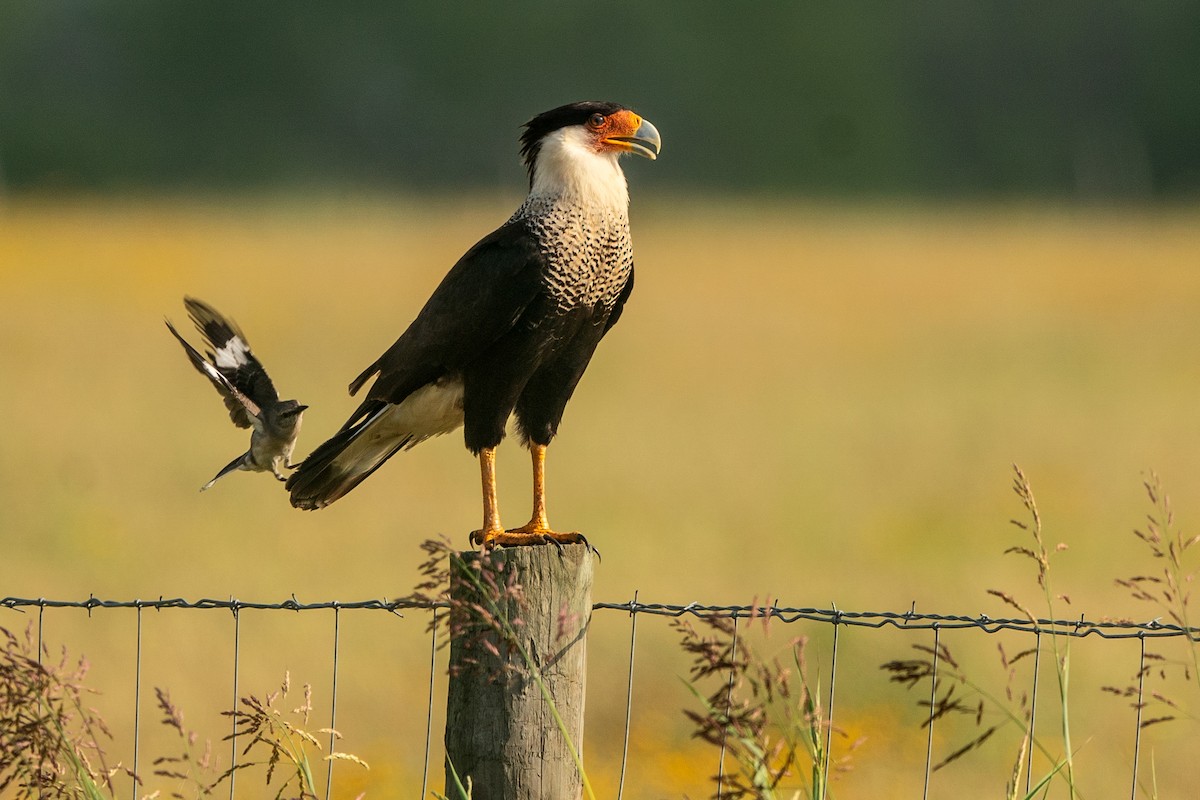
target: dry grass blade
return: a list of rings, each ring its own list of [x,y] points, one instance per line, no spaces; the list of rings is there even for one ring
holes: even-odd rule
[[[972,751],[980,747],[998,730],[999,726],[991,726],[969,742],[952,752],[941,761],[933,766],[934,771],[939,770]]]
[[[286,702],[291,688],[290,675],[286,674],[279,689],[266,695],[265,700],[252,695],[240,699],[241,708],[223,713],[234,719],[238,738],[250,738],[241,756],[249,759],[235,764],[218,779],[217,784],[237,771],[265,765],[265,784],[271,788],[279,770],[283,781],[274,789],[276,797],[283,798],[286,792],[295,792],[297,800],[317,797],[310,752],[320,752],[321,744],[317,737],[305,728],[312,709],[311,684],[304,685],[304,701],[298,706],[286,712],[277,707]],[[369,764],[356,756],[346,753],[334,753],[321,758],[350,761],[367,769]],[[321,728],[316,733],[340,735],[328,728]],[[295,722],[288,720],[288,716],[295,718]]]
[[[1038,786],[1043,786],[1056,775],[1063,772],[1072,799],[1076,796],[1073,768],[1067,695],[1069,660],[1069,647],[1059,642],[1060,637],[1052,628],[1044,633],[1049,637],[1058,681],[1063,757],[1059,759],[1045,743],[1032,735],[1032,702],[1029,694],[1015,687],[1026,685],[1026,679],[1018,680],[1019,665],[1023,662],[1035,672],[1039,648],[1026,648],[1009,657],[1001,640],[998,644],[999,663],[1004,675],[1003,691],[992,690],[972,677],[951,655],[943,642],[937,649],[915,644],[914,649],[930,657],[886,662],[881,668],[891,674],[891,680],[911,690],[926,681],[936,681],[925,696],[933,699],[918,700],[917,706],[926,710],[920,722],[921,729],[951,717],[971,719],[975,730],[969,738],[932,767],[935,771],[981,748],[1003,726],[1010,723],[1022,729],[1023,743],[1007,788],[1009,797],[1017,796],[1016,783],[1022,768],[1030,763],[1030,751],[1035,747],[1057,767]],[[1004,551],[1033,561],[1037,566],[1036,580],[1043,593],[1048,618],[1055,619],[1054,600],[1069,601],[1066,595],[1052,593],[1050,586],[1051,555],[1065,551],[1067,545],[1059,544],[1051,551],[1046,548],[1042,520],[1029,479],[1018,465],[1013,465],[1013,488],[1029,517],[1026,521],[1011,520],[1013,525],[1033,538],[1032,544],[1013,545]],[[1012,593],[990,588],[987,593],[1021,614],[1037,632],[1042,633],[1037,615]],[[999,722],[990,721],[998,714],[1003,719]]]
[[[1006,604],[1018,611],[1033,624],[1037,625],[1037,618],[1030,609],[1023,605],[1010,594],[1001,590],[993,589],[988,589],[986,593],[996,597]],[[1011,549],[1005,552],[1011,552]]]
[[[1164,647],[1182,647],[1184,652],[1173,657],[1160,653],[1144,653],[1143,666],[1125,687],[1101,687],[1104,692],[1133,700],[1131,706],[1142,708],[1160,707],[1173,711],[1141,722],[1142,728],[1181,718],[1196,720],[1198,716],[1186,708],[1184,703],[1166,695],[1163,691],[1139,686],[1143,681],[1154,680],[1165,682],[1174,674],[1182,677],[1184,684],[1191,687],[1190,695],[1193,699],[1200,688],[1200,653],[1197,646],[1198,632],[1190,624],[1190,589],[1196,573],[1191,551],[1200,540],[1200,535],[1186,536],[1176,525],[1170,498],[1157,474],[1152,471],[1143,479],[1143,489],[1153,509],[1146,515],[1145,527],[1133,529],[1134,534],[1156,564],[1156,569],[1114,580],[1116,585],[1125,589],[1132,600],[1153,605],[1156,610],[1188,633],[1183,639],[1163,643]]]
[[[84,683],[88,670],[88,663],[82,657],[72,662],[64,647],[56,664],[47,658],[39,663],[30,627],[21,638],[0,627],[0,790],[13,789],[41,798],[103,798],[102,789],[113,792],[113,777],[119,773],[132,774],[119,766],[108,768],[99,737],[112,738],[97,712],[85,705],[83,699],[89,692]]]
[[[523,658],[518,658],[516,633],[524,624],[519,615],[511,612],[524,604],[524,591],[515,574],[490,552],[482,552],[470,561],[465,560],[446,538],[425,540],[420,546],[427,556],[419,569],[424,578],[404,600],[431,606],[435,605],[448,606],[449,614],[440,614],[430,620],[428,631],[437,632],[439,649],[445,648],[452,639],[461,639],[466,650],[482,650],[494,658],[488,659],[467,655],[462,663],[474,667],[487,663],[501,666],[492,679],[497,682],[527,677],[527,666]],[[450,591],[451,582],[461,580],[477,589],[458,597]],[[564,630],[569,621],[561,618],[560,623]]]
[[[833,760],[825,747],[826,733],[833,732],[844,738],[846,733],[830,726],[820,705],[819,692],[810,687],[806,659],[807,637],[798,637],[789,642],[790,665],[777,657],[763,657],[727,617],[703,617],[698,624],[707,631],[702,633],[689,619],[673,619],[671,625],[680,636],[680,648],[693,657],[685,684],[701,710],[684,709],[684,716],[693,724],[693,737],[725,750],[737,767],[712,778],[716,786],[714,797],[769,799],[779,797],[823,797],[830,766],[836,774],[849,770],[851,755],[862,741],[851,743],[843,757]],[[771,612],[755,604],[755,616],[761,614],[765,621]],[[769,628],[764,624],[762,633],[769,636]],[[709,682],[707,693],[700,687]]]
[[[198,737],[196,733],[185,728],[183,712],[171,700],[168,691],[156,687],[156,702],[163,715],[162,724],[176,731],[182,743],[181,751],[176,756],[161,756],[153,762],[155,776],[175,780],[187,785],[190,796],[203,797],[211,795],[215,787],[226,776],[219,776],[211,780],[206,779],[213,771],[214,763],[210,741],[206,740],[203,751],[198,754],[194,752]],[[175,798],[186,797],[178,789],[168,796]]]
[[[1029,756],[1030,744],[1030,736],[1028,732],[1024,735],[1006,787],[1006,800],[1016,800],[1023,795],[1020,790],[1020,779],[1025,767],[1026,761]]]

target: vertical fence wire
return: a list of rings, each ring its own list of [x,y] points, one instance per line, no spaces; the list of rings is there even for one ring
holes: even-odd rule
[[[1132,775],[1131,800],[1136,800],[1138,781],[1138,774],[1142,720],[1142,713],[1144,702],[1144,680],[1146,669],[1146,663],[1145,636],[1139,636],[1140,649],[1139,653],[1138,690],[1136,706],[1135,735]]]
[[[737,657],[739,617],[735,614],[733,618],[733,637],[730,656],[731,664],[730,675],[727,688],[725,719],[726,723],[723,729],[719,754],[716,800],[722,800],[723,794],[724,760],[726,749],[726,739],[729,717],[732,707],[732,694],[734,686],[736,667],[734,663]]]
[[[833,634],[830,683],[828,699],[825,738],[825,745],[822,784],[820,800],[825,800],[827,792],[831,758],[831,749],[834,720],[834,707],[839,637],[839,618],[835,617],[833,624]]]
[[[238,682],[239,678],[240,640],[240,617],[239,608],[235,601],[231,608],[235,623],[234,630],[233,681],[232,711],[238,710],[239,693]],[[230,800],[234,800],[237,770],[233,768],[237,765],[237,715],[231,715],[232,727],[230,738],[230,751],[231,755],[230,770]]]
[[[329,743],[328,755],[332,756],[335,751],[337,732],[337,724],[336,720],[337,706],[339,647],[340,619],[340,606],[335,602],[334,607],[334,628],[332,662],[332,670],[331,709]],[[325,792],[325,800],[329,800],[331,794],[332,774],[334,767],[335,759],[327,758],[327,774]]]
[[[39,603],[38,620],[37,629],[38,633],[37,638],[37,664],[42,665],[43,638],[44,624],[44,603]]]
[[[931,684],[929,706],[929,718],[927,722],[927,743],[923,791],[922,796],[923,800],[927,800],[929,788],[932,762],[933,732],[936,703],[937,677],[940,649],[940,629],[936,624],[933,628],[934,634],[934,642],[931,675]]]
[[[432,610],[432,618],[430,626],[430,657],[425,745],[421,797],[422,799],[428,796],[428,788],[429,766],[432,736],[432,726],[434,687],[436,668],[438,607],[434,606]]]
[[[134,728],[133,755],[132,762],[133,784],[132,792],[133,800],[137,800],[139,784],[138,772],[139,766],[140,713],[142,649],[142,607],[139,599],[136,604],[136,645],[135,668]]]
[[[1032,778],[1032,766],[1035,735],[1038,692],[1040,671],[1041,641],[1041,632],[1039,629],[1035,634],[1035,655],[1031,693],[1030,718],[1028,732],[1029,743],[1026,764],[1025,793],[1029,795]]]
[[[630,734],[635,655],[638,589],[635,592],[630,605],[630,638],[626,705],[622,754],[617,800],[622,800],[627,767],[628,749]]]

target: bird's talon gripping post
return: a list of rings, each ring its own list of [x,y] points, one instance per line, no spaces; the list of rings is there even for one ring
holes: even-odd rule
[[[485,552],[497,547],[514,547],[552,545],[561,550],[565,544],[586,543],[585,539],[578,533],[560,533],[549,530],[534,530],[512,529],[492,532],[479,530],[471,532],[471,544],[480,545]]]
[[[593,546],[583,534],[579,533],[578,535],[578,542],[586,546],[588,550],[594,554],[598,560],[602,560],[600,552],[597,548]]]

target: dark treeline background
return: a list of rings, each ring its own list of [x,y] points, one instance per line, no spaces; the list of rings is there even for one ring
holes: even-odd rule
[[[639,169],[638,181],[676,188],[800,194],[1173,200],[1200,195],[1200,4],[1193,2],[850,2],[551,2],[454,3],[381,0],[260,2],[242,0],[0,0],[0,184],[7,192],[255,189],[332,184],[406,191],[445,187],[514,188],[521,175],[515,143],[518,125],[540,110],[578,98],[616,99],[642,112],[664,132],[664,156],[653,169]]]

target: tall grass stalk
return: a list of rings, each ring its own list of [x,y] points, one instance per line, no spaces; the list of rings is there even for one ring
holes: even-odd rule
[[[1055,755],[1046,743],[1033,735],[1033,704],[1022,694],[1015,707],[1011,684],[1016,672],[1014,665],[1019,661],[1037,653],[1036,649],[1027,649],[1010,658],[1000,645],[1000,662],[1007,673],[1009,683],[1002,698],[971,677],[955,660],[944,643],[937,650],[921,645],[913,647],[930,657],[887,662],[881,667],[892,674],[891,680],[911,687],[936,675],[951,682],[941,697],[935,697],[922,727],[952,713],[973,717],[977,728],[983,724],[985,708],[991,708],[1022,729],[1023,737],[1007,796],[1011,798],[1021,797],[1018,772],[1030,767],[1031,750],[1035,749],[1051,761],[1051,768],[1024,797],[1033,797],[1040,791],[1046,791],[1051,780],[1060,774],[1066,782],[1071,800],[1078,796],[1074,767],[1070,717],[1070,639],[1054,630],[1041,631],[1037,615],[1011,593],[989,588],[988,593],[1021,613],[1036,629],[1048,635],[1055,666],[1060,714],[1061,755]],[[1046,546],[1042,521],[1029,480],[1017,465],[1013,465],[1014,474],[1013,487],[1028,515],[1028,521],[1011,520],[1012,524],[1032,535],[1033,546],[1017,545],[1005,549],[1005,554],[1017,554],[1028,558],[1037,564],[1037,578],[1048,618],[1056,619],[1056,601],[1071,602],[1066,595],[1055,595],[1050,585],[1051,556],[1068,548],[1061,543],[1052,550]],[[979,748],[1000,728],[1001,723],[992,725],[952,752],[932,768],[937,770]],[[957,693],[959,687],[965,689],[979,701],[970,704]],[[946,665],[942,673],[935,673],[935,661]]]
[[[465,786],[451,758],[447,755],[447,762],[449,766],[449,770],[454,782],[454,787],[457,792],[457,800],[471,800],[472,790],[472,784],[470,776],[467,777],[467,782]],[[438,795],[434,795],[441,800],[451,800],[447,795]]]
[[[1190,587],[1195,574],[1186,562],[1190,551],[1200,542],[1200,533],[1187,538],[1176,525],[1169,495],[1164,491],[1161,480],[1156,473],[1152,473],[1142,482],[1153,511],[1147,515],[1145,527],[1134,530],[1134,534],[1147,545],[1153,557],[1164,564],[1157,574],[1141,575],[1115,581],[1118,585],[1128,589],[1134,599],[1152,603],[1162,610],[1171,620],[1185,630],[1188,644],[1188,656],[1191,666],[1188,679],[1200,690],[1200,650],[1197,646],[1197,636],[1190,622]]]
[[[80,658],[71,666],[65,647],[57,663],[39,658],[30,627],[22,638],[0,627],[3,645],[0,649],[0,792],[11,787],[21,793],[42,798],[102,798],[113,791],[113,777],[122,772],[130,774],[119,764],[109,769],[100,742],[100,737],[112,738],[102,718],[83,704],[83,696],[91,691],[85,685],[88,668],[87,660]],[[49,656],[48,648],[43,647],[42,654]]]
[[[921,722],[922,728],[952,714],[972,718],[978,728],[985,720],[985,710],[991,709],[1004,717],[1002,722],[991,725],[932,766],[933,771],[937,771],[979,748],[1000,730],[1001,724],[1012,723],[1019,727],[1023,735],[1021,748],[1017,759],[1018,767],[1024,767],[1031,748],[1040,752],[1054,765],[1050,775],[1057,774],[1066,762],[1050,750],[1044,741],[1031,734],[1030,711],[1025,697],[1020,699],[1015,709],[1012,704],[1011,689],[1007,687],[1003,697],[990,690],[982,683],[972,678],[954,657],[946,644],[942,643],[936,652],[926,645],[915,645],[914,649],[930,657],[886,662],[881,668],[892,674],[891,680],[911,688],[934,676],[934,658],[941,666],[937,673],[939,685],[947,685],[943,695],[935,698],[928,717]],[[1007,657],[1001,647],[1001,662],[1009,671],[1010,682],[1014,672],[1010,666],[1031,654],[1031,650],[1024,651],[1011,658]],[[960,694],[956,686],[968,690],[967,694]],[[928,701],[920,701],[919,705],[928,708]],[[970,702],[970,697],[977,697],[978,701]]]
[[[283,798],[285,791],[294,784],[299,800],[318,797],[309,750],[321,751],[321,744],[317,737],[306,729],[312,708],[311,685],[305,683],[303,704],[286,712],[276,706],[287,698],[291,687],[290,674],[286,673],[280,687],[262,698],[252,695],[242,698],[240,702],[241,708],[223,713],[234,718],[238,739],[250,739],[242,754],[244,758],[253,752],[263,760],[241,762],[233,765],[218,779],[218,783],[236,771],[258,766],[266,767],[266,783],[270,786],[278,766],[284,765],[287,775],[274,797]],[[345,760],[370,769],[365,761],[349,753],[331,752],[321,760]],[[340,734],[331,728],[322,728],[314,732],[340,738]],[[230,740],[235,734],[228,734],[225,739]],[[288,716],[295,718],[295,722],[289,720]]]
[[[673,621],[682,649],[693,657],[689,676],[681,679],[701,710],[684,712],[693,725],[693,736],[729,753],[737,769],[714,776],[717,798],[768,800],[805,796],[817,800],[827,796],[831,756],[825,747],[826,735],[833,730],[820,704],[820,681],[813,687],[809,680],[805,655],[808,639],[800,636],[789,641],[789,664],[782,663],[778,657],[761,656],[729,618],[703,617],[699,623],[710,631],[704,635],[685,618]],[[864,741],[851,742],[848,753],[834,765],[839,773],[849,769],[850,754]],[[771,618],[769,609],[761,612],[765,635]],[[787,779],[800,776],[803,762],[807,762],[807,777],[789,783]],[[713,687],[707,694],[699,687],[711,679]],[[751,613],[752,621],[760,612],[756,602]]]
[[[1043,534],[1043,525],[1030,482],[1019,466],[1014,464],[1013,490],[1019,497],[1029,516],[1029,522],[1011,520],[1012,524],[1031,533],[1034,540],[1034,548],[1015,546],[1004,551],[1025,556],[1035,561],[1038,568],[1037,580],[1042,592],[1048,619],[1057,619],[1054,600],[1059,599],[1069,603],[1067,595],[1054,596],[1049,578],[1051,552],[1046,546]],[[1069,690],[1070,670],[1070,639],[1051,629],[1048,633],[1055,665],[1060,713],[1060,731],[1062,739],[1066,779],[1072,800],[1077,796],[1071,736]],[[1020,604],[1014,601],[1011,596],[997,590],[988,591],[1025,613],[1036,626],[1038,620]],[[1066,544],[1060,543],[1053,550],[1057,553],[1067,549]]]
[[[1143,665],[1129,684],[1121,687],[1103,686],[1102,691],[1128,699],[1138,711],[1140,729],[1174,721],[1182,717],[1197,722],[1194,694],[1192,704],[1170,697],[1161,689],[1146,688],[1145,684],[1155,676],[1165,682],[1171,673],[1182,671],[1185,688],[1200,689],[1200,649],[1190,618],[1191,587],[1196,569],[1192,560],[1193,548],[1200,543],[1200,535],[1186,536],[1176,524],[1170,498],[1157,474],[1152,471],[1143,479],[1143,487],[1151,506],[1143,526],[1134,529],[1135,536],[1143,543],[1158,566],[1143,573],[1116,580],[1116,585],[1126,589],[1134,600],[1150,604],[1184,631],[1186,654],[1181,658],[1170,658],[1163,652],[1147,651],[1143,640]],[[1151,785],[1142,789],[1151,797],[1158,798],[1157,776],[1152,753],[1151,760]],[[1162,640],[1160,647],[1174,649],[1174,640]],[[1152,714],[1141,713],[1151,707],[1162,710]]]

